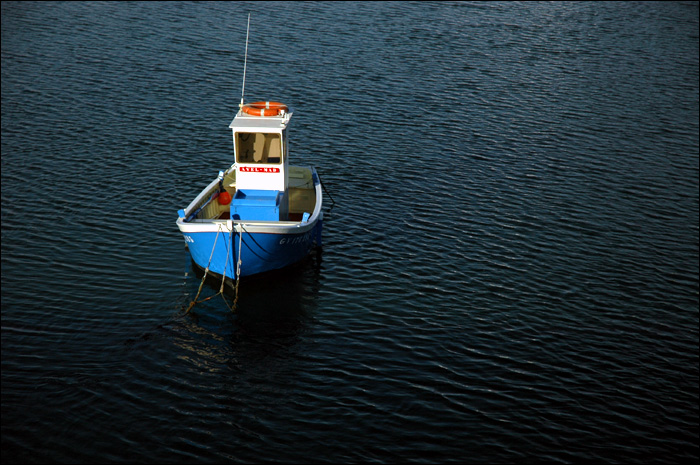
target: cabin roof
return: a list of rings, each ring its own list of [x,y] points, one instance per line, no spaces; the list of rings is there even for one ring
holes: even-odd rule
[[[291,119],[292,113],[291,111],[287,112],[282,116],[268,116],[262,117],[249,115],[239,110],[229,126],[234,131],[257,132],[280,132],[285,129]]]

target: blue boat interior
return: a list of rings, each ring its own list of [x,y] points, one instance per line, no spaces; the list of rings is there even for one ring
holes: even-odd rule
[[[289,221],[298,222],[303,221],[305,213],[312,214],[315,208],[316,196],[312,171],[309,167],[290,166],[289,179],[289,185],[286,194],[282,191],[272,190],[236,189],[236,179],[234,171],[227,172],[219,186],[208,193],[199,204],[187,214],[186,222],[199,221],[211,221],[237,219],[252,221]],[[220,202],[218,198],[222,186],[231,197],[232,201],[228,204]],[[179,210],[180,217],[185,217],[185,210]]]
[[[238,189],[231,202],[230,213],[231,219],[238,220],[265,221],[277,221],[286,219],[286,213],[283,207],[284,193],[276,190],[242,190]]]

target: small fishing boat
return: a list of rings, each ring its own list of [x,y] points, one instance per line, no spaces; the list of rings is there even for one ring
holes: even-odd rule
[[[233,134],[234,162],[227,170],[221,171],[195,198],[186,208],[178,211],[177,225],[183,236],[192,258],[199,267],[226,278],[237,279],[287,267],[300,261],[316,246],[321,246],[322,222],[322,185],[314,167],[290,165],[287,129],[294,112],[284,104],[276,102],[258,102],[244,105],[242,98],[240,108],[229,126]]]
[[[236,279],[236,286],[240,278],[277,270],[296,264],[310,252],[314,245],[320,247],[323,221],[321,181],[314,167],[290,165],[287,128],[294,113],[286,104],[268,101],[245,104],[244,100],[250,15],[249,13],[241,99],[238,112],[229,126],[233,135],[233,164],[209,183],[186,208],[178,211],[177,223],[195,264],[205,270],[204,279],[209,272],[222,276],[222,287],[225,278]],[[197,296],[190,306],[196,303]]]

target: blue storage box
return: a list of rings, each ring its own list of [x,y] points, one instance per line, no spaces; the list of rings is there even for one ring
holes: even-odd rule
[[[280,221],[280,204],[283,192],[275,190],[251,190],[237,190],[235,195],[231,202],[231,218],[235,220],[260,221]]]

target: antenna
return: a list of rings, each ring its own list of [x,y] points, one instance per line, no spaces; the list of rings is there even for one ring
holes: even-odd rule
[[[248,19],[246,38],[246,46],[245,51],[244,68],[242,88],[241,101],[239,106],[242,107],[244,104],[245,79],[247,63],[248,38],[249,36],[250,17],[250,13],[249,12]]]

